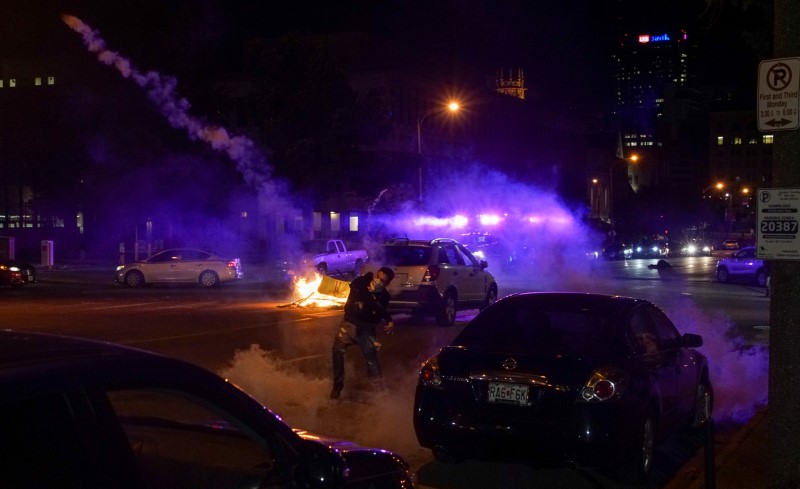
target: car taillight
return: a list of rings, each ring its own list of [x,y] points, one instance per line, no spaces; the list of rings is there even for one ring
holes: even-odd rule
[[[441,270],[437,265],[430,265],[427,269],[423,277],[422,282],[431,282],[435,281],[439,278]]]
[[[229,260],[227,264],[227,267],[232,268],[237,268],[237,264],[236,260]]]
[[[579,399],[586,402],[601,402],[620,397],[628,383],[629,376],[624,372],[615,368],[605,368],[596,370],[588,381],[581,390]]]
[[[438,363],[438,357],[434,357],[423,363],[419,373],[419,383],[428,387],[440,387],[442,383],[442,379],[440,373]]]

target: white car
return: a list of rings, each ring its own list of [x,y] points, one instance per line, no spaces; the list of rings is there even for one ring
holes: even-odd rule
[[[115,282],[123,284],[129,287],[138,287],[151,284],[163,284],[194,283],[206,287],[214,287],[226,282],[232,281],[243,277],[240,260],[236,258],[224,258],[212,252],[198,249],[168,249],[155,254],[146,259],[116,267]]]
[[[716,267],[716,277],[719,282],[728,282],[733,279],[743,279],[752,281],[762,287],[766,287],[767,275],[763,260],[756,257],[756,248],[752,246],[741,249],[718,261]]]

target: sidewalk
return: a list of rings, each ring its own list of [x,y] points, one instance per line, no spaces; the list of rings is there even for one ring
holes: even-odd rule
[[[679,471],[663,489],[758,489],[767,487],[768,419],[768,409],[765,408],[757,411],[747,423],[728,437],[715,435],[715,461],[716,469],[713,479],[713,485],[706,485],[705,462],[705,454],[703,448],[687,463]]]

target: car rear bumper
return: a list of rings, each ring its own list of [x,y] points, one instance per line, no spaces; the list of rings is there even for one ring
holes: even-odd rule
[[[617,404],[574,404],[568,411],[545,414],[532,412],[528,418],[518,418],[487,415],[487,411],[450,405],[429,392],[416,399],[414,413],[414,428],[419,444],[424,447],[433,449],[439,447],[452,454],[471,458],[491,460],[497,459],[518,461],[522,463],[561,464],[575,463],[584,466],[605,466],[623,460],[634,444],[632,431],[636,425],[638,414]]]
[[[421,285],[413,289],[402,289],[397,293],[393,293],[389,301],[388,310],[396,312],[429,313],[433,313],[437,311],[441,308],[443,298],[436,287],[432,285]]]

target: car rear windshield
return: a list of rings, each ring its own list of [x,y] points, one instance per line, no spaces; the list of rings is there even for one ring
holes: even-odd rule
[[[429,265],[432,249],[433,248],[425,246],[413,246],[397,245],[395,246],[381,246],[377,248],[375,252],[374,261],[390,267]]]
[[[605,355],[613,349],[613,330],[608,325],[610,320],[606,312],[580,308],[568,310],[560,309],[544,309],[539,305],[515,304],[512,308],[499,303],[477,315],[454,340],[453,345],[477,349],[522,354],[557,354],[573,357],[596,358]]]

